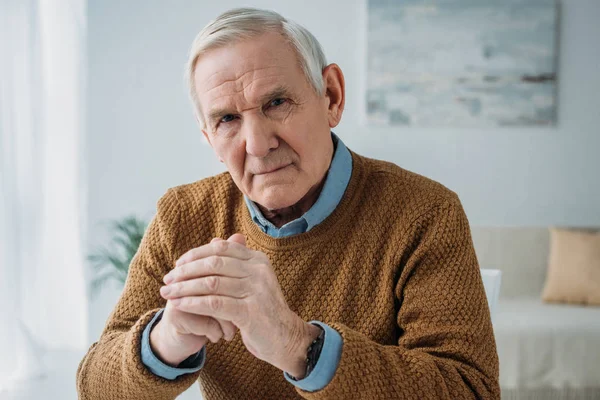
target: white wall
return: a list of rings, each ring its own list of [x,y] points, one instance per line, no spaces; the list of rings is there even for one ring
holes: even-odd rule
[[[565,0],[561,6],[558,125],[552,128],[459,129],[371,128],[360,125],[365,0],[241,1],[179,1],[141,0],[135,1],[97,0],[89,2],[89,76],[88,129],[89,213],[91,247],[107,239],[97,222],[134,212],[151,217],[157,200],[169,187],[207,177],[223,170],[208,146],[204,145],[191,112],[182,78],[183,68],[192,39],[208,21],[229,8],[248,5],[272,9],[306,26],[320,41],[330,62],[337,62],[346,74],[347,102],[343,121],[335,131],[351,149],[368,156],[392,161],[404,167],[437,180],[459,193],[473,226],[491,226],[600,225],[600,162],[597,154],[600,150],[600,113],[599,109],[600,77],[600,0]],[[107,292],[90,306],[90,343],[98,337],[118,292]]]

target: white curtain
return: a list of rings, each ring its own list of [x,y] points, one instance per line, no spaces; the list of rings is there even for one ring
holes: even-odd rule
[[[0,393],[20,381],[44,374],[43,353],[49,349],[82,349],[86,346],[87,312],[83,248],[85,197],[83,157],[85,42],[85,0],[0,0]]]

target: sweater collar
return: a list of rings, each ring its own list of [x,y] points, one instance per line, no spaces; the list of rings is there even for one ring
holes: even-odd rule
[[[243,195],[238,191],[239,195],[234,218],[241,222],[242,226],[237,231],[246,235],[247,243],[252,248],[258,247],[267,250],[297,249],[310,247],[317,243],[321,243],[343,232],[338,231],[346,225],[348,219],[356,218],[357,213],[361,212],[357,208],[363,193],[366,182],[371,172],[371,164],[368,158],[360,156],[348,148],[352,162],[352,170],[350,180],[339,204],[328,217],[308,232],[290,236],[277,238],[267,234],[253,221],[248,208],[245,203]]]

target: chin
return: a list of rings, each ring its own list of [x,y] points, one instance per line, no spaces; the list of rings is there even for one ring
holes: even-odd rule
[[[304,194],[298,192],[298,187],[291,185],[275,185],[262,189],[257,196],[252,196],[253,201],[270,210],[275,210],[289,207],[299,202],[303,198]]]

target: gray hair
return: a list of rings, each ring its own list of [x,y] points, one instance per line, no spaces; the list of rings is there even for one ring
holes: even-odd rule
[[[274,11],[251,8],[237,8],[225,12],[205,26],[194,39],[186,66],[185,78],[189,88],[189,92],[196,114],[202,125],[205,123],[201,114],[194,82],[194,71],[198,60],[201,55],[209,50],[224,46],[233,42],[256,37],[266,33],[275,31],[281,33],[284,38],[288,40],[297,54],[300,65],[308,81],[318,95],[323,94],[324,88],[322,73],[327,63],[322,47],[315,37],[304,27],[293,21],[286,19]]]

